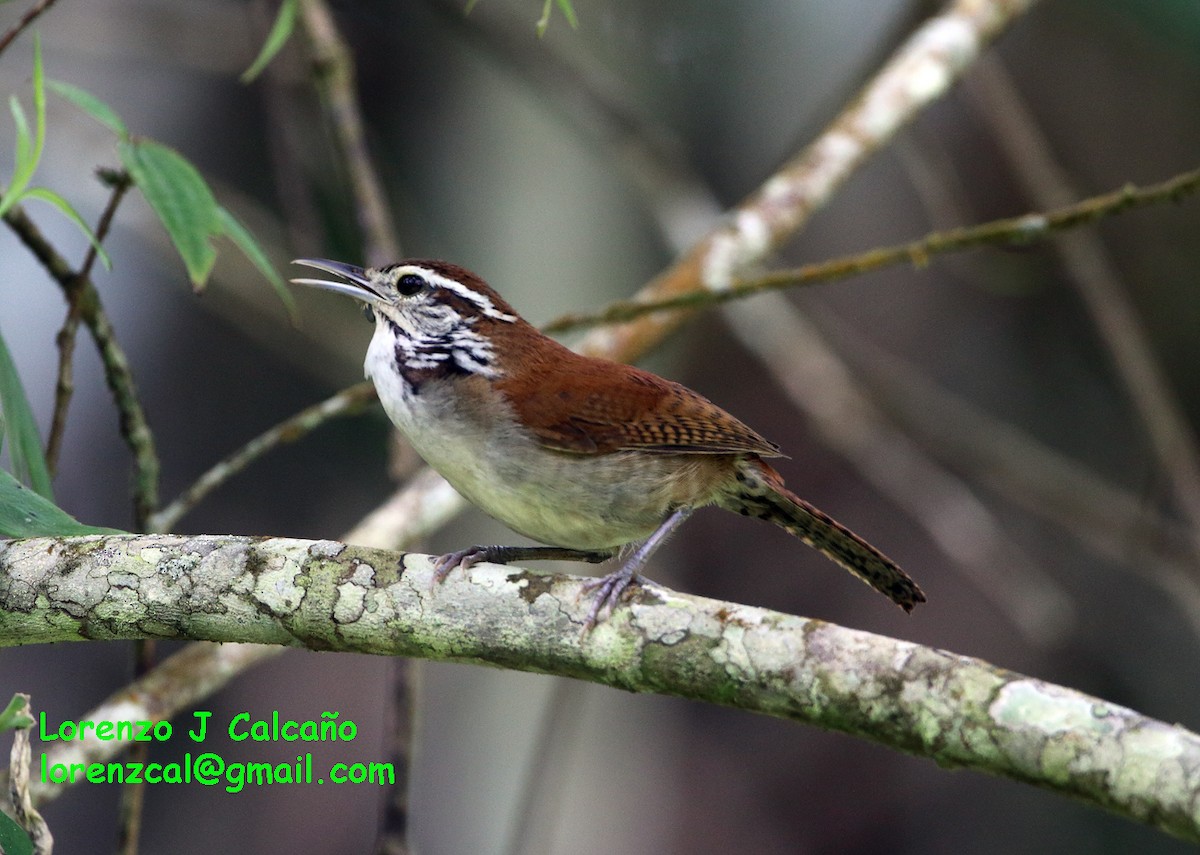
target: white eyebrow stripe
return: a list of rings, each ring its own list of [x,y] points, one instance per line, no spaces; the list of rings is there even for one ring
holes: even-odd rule
[[[422,276],[433,284],[455,293],[477,306],[484,315],[505,322],[514,323],[519,319],[515,316],[498,310],[488,297],[473,290],[457,281],[443,276],[430,269],[414,265],[406,265],[398,269],[399,276],[410,271]]]

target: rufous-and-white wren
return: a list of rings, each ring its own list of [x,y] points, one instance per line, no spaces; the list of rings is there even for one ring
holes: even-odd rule
[[[578,354],[539,332],[478,276],[454,264],[433,260],[409,260],[372,270],[324,259],[299,259],[293,262],[334,274],[339,280],[295,279],[291,281],[346,294],[366,304],[376,323],[364,364],[387,414],[423,458],[465,498],[517,532],[549,547],[476,546],[440,557],[434,575],[440,582],[453,568],[483,561],[503,563],[534,558],[565,558],[599,563],[636,544],[620,568],[590,585],[597,592],[586,626],[610,612],[652,553],[696,508],[711,505],[772,522],[815,548],[908,611],[926,598],[913,580],[879,550],[787,489],[781,476],[761,458],[781,455],[778,447],[693,390],[635,367]]]

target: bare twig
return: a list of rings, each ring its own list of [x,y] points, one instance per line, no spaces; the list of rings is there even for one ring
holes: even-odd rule
[[[46,822],[34,806],[34,789],[41,776],[31,775],[32,759],[30,737],[31,727],[20,727],[15,731],[10,756],[9,778],[7,790],[8,800],[17,822],[27,833],[33,845],[33,852],[37,855],[50,855],[53,845],[53,837]],[[17,697],[23,705],[22,714],[32,720],[29,695],[18,692]]]
[[[736,306],[726,316],[743,345],[757,354],[793,403],[802,410],[823,442],[847,459],[879,491],[916,520],[942,552],[973,581],[979,591],[994,602],[1031,643],[1042,646],[1059,640],[1073,628],[1071,598],[1008,537],[994,516],[956,475],[941,466],[891,423],[874,404],[818,329],[779,295]],[[1006,584],[995,585],[996,572],[1002,566]]]
[[[1068,230],[1137,208],[1165,202],[1174,202],[1200,191],[1200,171],[1199,167],[1145,187],[1130,185],[1049,211],[996,220],[978,225],[934,232],[912,242],[875,249],[853,255],[739,280],[724,291],[694,291],[665,300],[616,302],[595,313],[563,316],[546,326],[547,331],[554,332],[633,320],[650,313],[678,309],[698,309],[773,291],[841,279],[904,263],[922,267],[934,256],[984,246],[1012,246],[1048,239]]]
[[[852,356],[857,371],[866,378],[881,406],[928,450],[953,469],[969,472],[974,479],[1016,505],[1061,527],[1089,553],[1120,566],[1130,566],[1131,557],[1140,560],[1135,569],[1165,590],[1200,638],[1200,587],[1195,578],[1195,559],[1189,529],[1153,513],[1139,498],[1109,483],[1084,466],[1041,443],[1025,432],[985,413],[961,397],[933,383],[924,374],[893,353],[885,352],[861,334],[827,313],[818,314],[819,326]]]
[[[4,51],[30,24],[53,4],[56,0],[39,0],[24,13],[17,23],[0,38],[0,54]]]
[[[367,149],[363,124],[357,98],[354,66],[350,50],[341,36],[328,6],[321,0],[301,0],[301,20],[312,50],[316,79],[326,99],[330,121],[349,171],[356,203],[354,207],[363,233],[364,257],[368,265],[379,265],[398,260],[401,254],[395,235],[395,229],[378,174]]]
[[[476,47],[495,56],[510,70],[523,77],[541,100],[556,108],[575,129],[582,131],[592,145],[607,156],[619,153],[619,168],[631,180],[654,215],[654,220],[673,251],[682,251],[715,226],[723,210],[687,159],[684,142],[668,124],[634,105],[619,80],[598,63],[589,63],[583,51],[558,53],[552,40],[544,40],[531,50],[526,22],[498,4],[479,3],[465,16],[461,0],[432,0],[430,6],[442,14],[445,21]]]
[[[209,469],[178,497],[148,520],[148,530],[152,532],[166,532],[172,530],[179,520],[214,490],[271,450],[282,444],[297,441],[332,419],[360,412],[365,405],[375,399],[375,389],[369,381],[364,381],[340,391],[331,397],[292,416],[267,430]]]
[[[786,164],[729,215],[727,224],[706,235],[676,264],[650,282],[635,299],[639,302],[660,301],[698,290],[722,291],[732,287],[734,280],[792,236],[874,152],[882,147],[923,108],[938,98],[978,56],[983,47],[1035,4],[1036,0],[956,0],[918,29],[900,48],[860,94],[813,143]],[[652,313],[624,325],[593,330],[580,345],[581,352],[627,361],[637,359],[692,313],[685,310]]]
[[[128,361],[90,277],[78,280],[70,265],[45,238],[20,205],[15,205],[2,218],[67,293],[73,288],[79,288],[80,317],[89,330],[99,350],[107,382],[118,411],[122,436],[132,452],[135,464],[134,495],[135,526],[141,530],[158,505],[158,485],[159,463],[153,437],[140,402]]]
[[[385,548],[405,548],[434,531],[463,509],[464,500],[441,476],[429,467],[425,467],[387,500],[358,523],[344,538],[347,543],[378,545]]]
[[[1069,281],[1075,286],[1112,358],[1113,363],[1148,436],[1160,470],[1171,486],[1179,507],[1189,520],[1200,552],[1200,458],[1195,435],[1179,401],[1159,365],[1142,324],[1122,282],[1116,266],[1099,237],[1090,231],[1065,235],[1055,245],[1062,258]],[[1050,144],[999,61],[981,64],[969,87],[986,105],[984,115],[1026,194],[1038,205],[1058,206],[1078,197],[1064,169],[1055,161]]]
[[[394,668],[390,709],[395,717],[388,729],[389,742],[389,760],[396,770],[396,781],[408,782],[413,761],[414,735],[417,703],[421,695],[421,681],[422,669],[411,662],[396,663],[399,667]],[[414,849],[409,840],[412,819],[407,785],[393,787],[385,804],[374,852],[378,855],[411,855]]]
[[[66,423],[67,412],[74,389],[73,376],[73,359],[76,336],[81,312],[80,305],[83,289],[80,284],[88,281],[98,256],[96,245],[90,243],[83,262],[67,289],[68,310],[64,323],[56,338],[60,354],[55,393],[55,400],[45,454],[48,468],[51,474],[55,473]],[[121,200],[131,184],[129,174],[122,172],[106,173],[105,181],[113,188],[109,200],[98,221],[95,233],[97,243],[102,242],[106,236]]]

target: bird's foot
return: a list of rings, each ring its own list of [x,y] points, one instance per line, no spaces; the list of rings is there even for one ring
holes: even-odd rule
[[[600,621],[608,619],[625,591],[632,585],[643,585],[646,580],[636,573],[634,562],[627,562],[621,568],[607,575],[584,582],[582,586],[581,595],[596,593],[581,633],[586,636]]]

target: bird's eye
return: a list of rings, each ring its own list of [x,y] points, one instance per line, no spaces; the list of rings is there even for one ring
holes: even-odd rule
[[[399,294],[405,296],[412,296],[423,290],[426,286],[426,280],[419,275],[410,273],[402,276],[398,279],[395,286]]]
[[[363,304],[362,309],[363,316],[368,322],[373,323],[375,322],[375,314],[371,306],[367,304]]]

